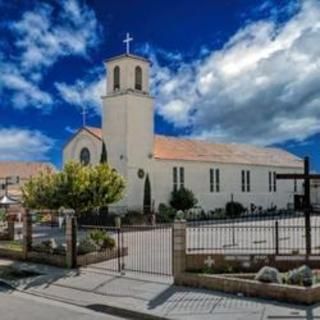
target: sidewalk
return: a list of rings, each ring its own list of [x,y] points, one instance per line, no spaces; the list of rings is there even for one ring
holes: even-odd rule
[[[159,282],[157,278],[141,279],[128,276],[124,277],[111,274],[99,269],[89,268],[78,271],[68,271],[52,267],[18,262],[12,262],[18,268],[35,270],[45,275],[28,280],[10,281],[11,285],[17,289],[31,294],[88,308],[97,311],[106,312],[124,317],[138,319],[172,319],[195,320],[212,319],[237,320],[244,319],[248,320],[277,319],[320,319],[320,307],[316,306],[309,307],[299,306],[233,296],[206,290],[173,286],[168,282]]]

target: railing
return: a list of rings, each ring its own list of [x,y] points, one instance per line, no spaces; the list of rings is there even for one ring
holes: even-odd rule
[[[306,254],[305,220],[303,215],[287,215],[258,218],[259,217],[222,220],[194,221],[188,223],[187,234],[187,253],[236,254]],[[313,214],[311,218],[311,231],[312,249],[311,254],[320,254],[320,216]]]

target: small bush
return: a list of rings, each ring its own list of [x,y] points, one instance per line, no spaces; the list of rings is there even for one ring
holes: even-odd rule
[[[93,252],[98,251],[97,248],[97,247],[94,242],[90,239],[86,238],[88,239],[85,239],[81,240],[77,249],[79,255],[87,254]]]
[[[184,188],[179,188],[181,189],[172,191],[170,201],[171,208],[172,207],[178,211],[179,210],[185,211],[190,209],[194,207],[197,203],[198,202],[193,193],[191,190]]]
[[[107,236],[104,240],[101,247],[103,249],[111,249],[115,248],[116,244],[115,239],[114,239],[108,235]]]
[[[158,211],[157,220],[164,223],[168,223],[174,221],[174,220],[176,216],[176,211],[174,208],[170,207],[163,203],[160,203],[158,209]]]
[[[57,247],[58,248],[53,249],[53,253],[59,255],[65,255],[66,253],[66,248],[64,246],[60,245]]]
[[[96,245],[102,249],[111,249],[115,247],[115,241],[108,233],[103,230],[101,230],[97,229],[90,232],[89,237],[89,239],[93,241]]]
[[[245,212],[245,209],[241,203],[235,202],[228,202],[226,205],[226,209],[225,209],[227,218],[228,217],[237,217],[241,216],[241,214]]]
[[[125,225],[136,225],[145,224],[146,222],[146,217],[142,212],[136,211],[128,211],[125,216],[122,217],[122,224]]]
[[[50,240],[46,240],[32,246],[33,251],[42,253],[46,253],[50,254],[53,253],[53,248],[51,246],[51,242]]]

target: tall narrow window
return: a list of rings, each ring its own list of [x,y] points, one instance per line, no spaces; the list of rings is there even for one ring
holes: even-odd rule
[[[216,192],[220,192],[220,171],[221,170],[217,169],[215,171],[215,176],[216,188]]]
[[[173,170],[173,189],[175,192],[178,188],[177,189],[178,183],[178,172],[177,167],[174,167]]]
[[[142,90],[142,70],[140,66],[137,66],[135,69],[135,89],[138,90]]]
[[[269,192],[272,192],[272,187],[273,189],[272,182],[272,173],[273,172],[269,171]]]
[[[294,179],[294,191],[295,193],[298,192],[298,186],[297,179]]]
[[[184,188],[184,168],[182,167],[180,167],[180,188]]]
[[[241,178],[242,192],[245,192],[246,188],[245,187],[245,170],[242,170],[241,173]]]
[[[277,192],[277,183],[276,172],[273,172],[273,180],[274,178],[273,183],[273,191],[276,192]]]
[[[113,87],[114,91],[119,90],[120,88],[120,70],[119,66],[116,66],[113,71],[113,79],[114,83]]]
[[[210,192],[214,192],[214,169],[210,169],[209,173],[210,175]]]
[[[248,171],[246,172],[247,180],[247,192],[250,192],[251,190],[251,184],[250,171]]]

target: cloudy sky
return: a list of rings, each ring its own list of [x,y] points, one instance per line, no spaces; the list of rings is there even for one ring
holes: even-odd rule
[[[142,0],[135,2],[128,0],[107,1],[97,0],[76,0],[10,1],[0,0],[0,159],[45,160],[61,166],[61,151],[65,142],[81,124],[81,107],[85,107],[88,112],[88,124],[100,127],[101,103],[100,96],[104,94],[106,84],[105,79],[104,59],[124,52],[122,41],[127,31],[134,36],[133,52],[152,59],[151,88],[156,100],[156,129],[157,133],[227,142],[279,146],[300,156],[311,155],[314,169],[320,169],[320,0],[236,0],[214,1],[207,0],[193,1]]]

